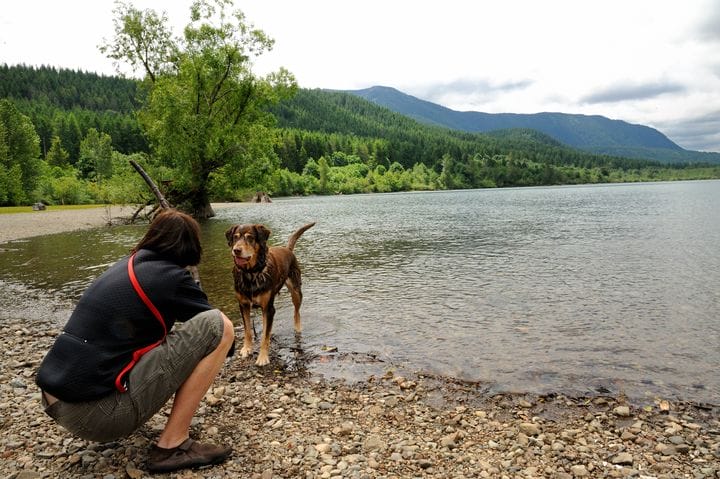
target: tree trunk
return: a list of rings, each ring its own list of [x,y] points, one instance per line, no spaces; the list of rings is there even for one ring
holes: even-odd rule
[[[210,202],[209,195],[206,187],[201,186],[190,193],[188,200],[189,212],[195,219],[200,220],[206,219],[216,216]]]
[[[192,216],[196,219],[200,220],[202,219],[206,219],[214,217],[215,215],[214,211],[208,198],[206,198],[203,204],[193,205]]]

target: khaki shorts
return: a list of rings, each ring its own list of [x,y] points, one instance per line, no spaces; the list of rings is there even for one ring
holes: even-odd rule
[[[99,400],[76,403],[57,401],[48,406],[44,396],[42,400],[45,411],[60,425],[78,437],[91,441],[106,442],[130,435],[161,409],[185,381],[202,359],[217,348],[222,338],[224,325],[220,310],[210,310],[199,314],[184,323],[176,323],[164,342],[144,355],[127,376],[127,393],[116,392]]]

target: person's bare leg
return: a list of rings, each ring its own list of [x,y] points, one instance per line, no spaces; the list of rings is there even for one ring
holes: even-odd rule
[[[163,448],[174,448],[184,442],[189,436],[189,430],[192,419],[202,399],[222,367],[234,340],[234,330],[232,322],[222,313],[224,325],[223,336],[217,348],[199,362],[191,374],[176,392],[171,412],[165,427],[158,440],[157,446]]]

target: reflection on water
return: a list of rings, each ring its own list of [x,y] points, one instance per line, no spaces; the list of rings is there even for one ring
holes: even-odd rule
[[[299,239],[295,249],[304,270],[303,335],[297,344],[292,325],[292,307],[287,292],[276,300],[275,350],[288,359],[301,353],[332,360],[315,362],[310,367],[326,375],[356,377],[390,368],[437,373],[486,382],[495,390],[580,393],[624,392],[634,399],[651,399],[656,395],[718,403],[720,383],[715,370],[720,358],[720,326],[716,318],[720,303],[720,223],[716,212],[720,197],[720,181],[463,191],[277,199],[272,204],[242,204],[217,211],[218,216],[203,224],[205,257],[199,271],[210,300],[239,323],[239,313],[232,291],[231,263],[223,232],[233,223],[265,223],[273,232],[270,240],[283,245],[292,231],[312,220],[318,224]],[[144,231],[145,226],[125,226],[13,242],[0,246],[0,279],[29,285],[75,300],[92,279],[133,246]]]

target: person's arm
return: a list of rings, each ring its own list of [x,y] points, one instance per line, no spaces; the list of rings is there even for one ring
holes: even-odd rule
[[[206,295],[195,282],[191,275],[186,272],[176,286],[172,309],[176,320],[182,322],[186,321],[199,313],[207,310],[214,309],[210,304]]]

